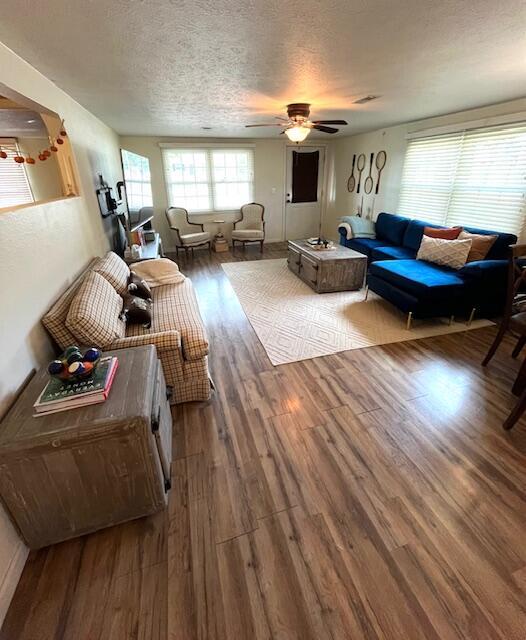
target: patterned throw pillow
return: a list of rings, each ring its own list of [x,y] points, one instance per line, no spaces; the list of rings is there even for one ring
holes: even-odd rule
[[[476,234],[463,231],[459,236],[459,238],[464,240],[469,239],[472,241],[472,246],[467,259],[467,262],[471,262],[485,259],[494,243],[496,242],[498,235],[490,235]]]
[[[448,240],[423,236],[419,250],[416,256],[418,260],[422,260],[449,267],[453,269],[461,269],[466,263],[467,258],[471,248],[471,240]]]
[[[106,279],[113,287],[121,295],[127,291],[128,280],[130,275],[130,271],[127,264],[115,253],[110,251],[106,256],[102,258],[95,268],[94,270]]]
[[[104,349],[109,347],[116,339],[124,337],[125,333],[125,324],[120,317],[123,305],[123,300],[108,281],[97,272],[93,271],[87,275],[72,302],[66,320],[66,326],[81,344],[98,347]]]

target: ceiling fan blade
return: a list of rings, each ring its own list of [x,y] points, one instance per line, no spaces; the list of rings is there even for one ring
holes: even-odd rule
[[[348,125],[347,121],[343,120],[318,120],[317,121],[313,121],[312,120],[313,124],[318,124],[337,125]]]
[[[245,125],[246,128],[257,127],[277,126],[281,127],[286,125],[284,125],[279,123],[269,123],[265,124],[255,124]]]
[[[314,124],[315,125],[311,128],[318,130],[322,132],[333,134],[338,132],[339,130],[335,128]]]

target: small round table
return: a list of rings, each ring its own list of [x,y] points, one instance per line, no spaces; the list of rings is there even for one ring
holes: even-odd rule
[[[228,244],[223,234],[222,230],[222,226],[226,220],[220,219],[216,219],[212,221],[218,225],[216,235],[215,233],[213,246],[215,252],[227,252],[229,249]]]

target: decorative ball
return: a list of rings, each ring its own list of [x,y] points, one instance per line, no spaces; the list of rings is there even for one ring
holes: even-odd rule
[[[54,152],[58,152],[58,148],[54,145],[52,145],[49,147],[50,151]]]
[[[47,156],[42,153],[41,152],[38,156],[39,160],[41,161],[45,161],[47,158]]]
[[[93,347],[88,349],[87,350],[84,354],[84,361],[92,363],[93,362],[100,358],[101,354],[100,350],[96,348]]]
[[[26,163],[29,164],[35,164],[35,159],[30,156],[29,155],[26,159]]]
[[[67,135],[67,133],[64,129],[60,131],[60,135],[63,137],[66,137]]]
[[[46,148],[43,152],[43,156],[44,154],[48,159],[51,155],[51,151],[50,151],[47,149]]]
[[[20,164],[25,162],[25,158],[22,156],[18,155],[13,157],[15,162]]]
[[[0,150],[0,158],[5,159],[8,157],[6,152],[2,150]]]
[[[61,138],[57,138],[56,140],[56,144],[60,145],[64,144],[64,142]]]
[[[74,352],[70,354],[67,358],[67,364],[70,365],[76,362],[81,362],[83,359],[82,355],[79,350],[79,352]]]
[[[55,360],[48,364],[48,373],[52,375],[58,375],[64,372],[64,365],[62,361],[60,360]]]
[[[80,353],[80,348],[76,345],[71,345],[64,350],[63,354],[63,358],[67,360],[70,355],[77,352]]]
[[[85,367],[83,363],[79,361],[75,361],[69,365],[68,370],[70,374],[78,376],[84,373],[85,373]]]
[[[86,376],[90,374],[94,369],[94,363],[86,361],[85,360],[82,364],[84,368],[84,372],[86,375]]]

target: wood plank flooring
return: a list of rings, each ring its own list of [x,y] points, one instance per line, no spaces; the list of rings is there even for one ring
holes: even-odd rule
[[[493,328],[348,352],[272,368],[221,268],[221,261],[234,259],[231,254],[211,255],[198,251],[194,260],[180,266],[194,280],[211,340],[211,369],[218,391],[209,403],[185,405],[174,410],[174,480],[167,511],[31,554],[0,635],[1,640],[249,640],[371,640],[525,640],[526,632],[526,420],[505,434],[500,426],[515,400],[509,392],[518,364],[510,358],[512,343],[508,340],[486,371],[479,364],[495,333]],[[270,245],[263,257],[284,257],[284,245]],[[260,259],[258,249],[249,247],[235,259]]]

